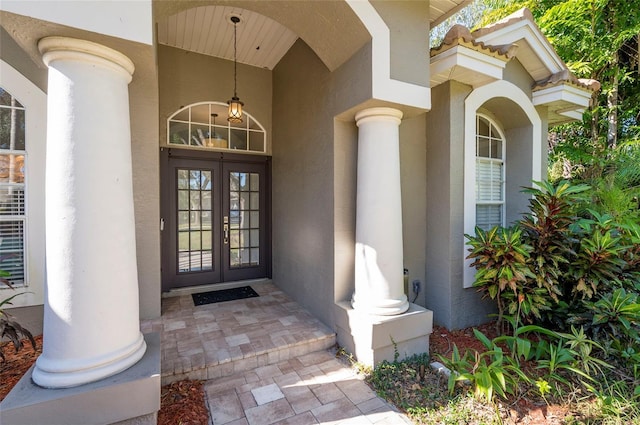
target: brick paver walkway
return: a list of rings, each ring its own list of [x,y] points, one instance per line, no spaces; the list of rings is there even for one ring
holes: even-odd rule
[[[328,350],[305,355],[273,365],[261,367],[244,373],[206,382],[205,389],[213,425],[263,425],[278,424],[305,425],[309,424],[380,425],[405,425],[413,423],[376,395],[350,367],[337,360]]]
[[[161,364],[163,385],[181,379],[206,379],[205,389],[212,425],[261,425],[282,424],[403,425],[411,423],[407,418],[377,396],[349,366],[338,360],[330,350],[335,344],[335,334],[297,303],[289,298],[271,282],[251,285],[260,297],[206,305],[195,307],[190,294],[162,299],[162,318],[141,322],[142,332],[159,332],[161,336]]]

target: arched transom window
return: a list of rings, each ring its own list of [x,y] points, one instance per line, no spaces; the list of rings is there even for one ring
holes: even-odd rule
[[[243,123],[231,123],[227,122],[228,104],[219,102],[201,102],[184,107],[179,110],[169,117],[167,126],[168,136],[167,141],[168,145],[186,146],[217,150],[226,150],[262,153],[266,152],[266,132],[260,123],[249,114],[243,111]]]
[[[505,155],[505,139],[502,132],[493,120],[486,116],[479,114],[476,117],[476,226],[486,230],[496,226],[504,226],[504,203],[505,165],[504,161]]]

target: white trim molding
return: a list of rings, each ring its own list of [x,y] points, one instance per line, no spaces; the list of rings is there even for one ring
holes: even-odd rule
[[[465,100],[464,137],[464,234],[474,234],[475,224],[475,197],[476,153],[476,114],[480,107],[490,99],[503,97],[509,99],[522,109],[532,126],[532,141],[531,158],[532,170],[530,180],[540,181],[541,177],[542,145],[542,121],[531,100],[520,88],[509,82],[501,80],[481,87],[473,91]],[[475,271],[471,266],[472,260],[466,259],[468,246],[465,239],[463,246],[463,255],[465,259],[463,267],[463,286],[467,288],[471,287],[474,281]],[[506,140],[506,147],[507,157],[508,162],[509,140]]]
[[[516,56],[529,72],[535,81],[539,81],[551,75],[565,70],[566,66],[562,60],[545,37],[532,21],[524,19],[513,24],[507,25],[502,28],[477,36],[474,40],[490,45],[500,45],[518,43],[520,47]],[[527,49],[521,43],[522,39],[528,44],[533,55],[526,55]],[[547,72],[541,72],[543,68]]]
[[[45,93],[18,71],[4,61],[0,59],[0,86],[13,95],[25,107],[25,116],[26,154],[28,158],[26,164],[25,188],[26,194],[25,204],[26,220],[24,256],[25,262],[25,284],[28,288],[28,292],[21,296],[14,299],[12,307],[17,307],[42,304],[44,300],[45,263],[45,218],[44,214],[45,184],[45,147],[47,123],[47,97]],[[4,297],[1,293],[5,290],[0,289],[0,299]]]
[[[550,113],[550,125],[572,120],[581,120],[584,110],[589,107],[592,95],[591,91],[587,89],[582,89],[570,83],[561,83],[551,86],[534,90],[532,97],[534,106],[548,106]],[[552,119],[553,113],[558,114],[560,121]]]
[[[462,45],[458,45],[436,55],[431,58],[430,69],[430,79],[431,87],[434,87],[449,80],[455,80],[474,87],[478,87],[503,78],[503,72],[507,64],[508,60],[504,60],[482,53]]]
[[[431,110],[431,103],[430,88],[392,79],[391,75],[390,34],[389,29],[374,7],[368,0],[347,0],[347,3],[365,26],[372,37],[372,98],[427,110]]]

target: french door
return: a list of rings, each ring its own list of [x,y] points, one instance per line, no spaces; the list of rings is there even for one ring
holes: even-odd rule
[[[204,153],[164,149],[162,155],[162,262],[163,291],[182,287],[267,277],[270,270],[268,199],[268,159],[263,157],[234,156],[211,153]]]

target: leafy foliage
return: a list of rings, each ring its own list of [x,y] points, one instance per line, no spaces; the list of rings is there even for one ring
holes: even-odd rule
[[[531,247],[522,242],[521,231],[515,228],[506,229],[495,227],[487,232],[476,226],[476,237],[468,237],[471,248],[469,257],[475,261],[471,264],[478,268],[474,285],[482,290],[492,299],[497,301],[499,312],[499,321],[501,321],[505,308],[504,303],[506,300],[508,310],[512,311],[513,307],[524,301],[525,296],[524,292],[519,290],[528,279],[534,277],[528,265]],[[544,308],[544,304],[529,304],[531,313],[539,315],[539,309]],[[507,290],[514,294],[511,298],[504,295]]]
[[[25,293],[19,293],[11,296],[0,301],[0,339],[8,338],[17,352],[23,347],[22,339],[28,338],[34,350],[36,350],[36,342],[32,335],[27,329],[22,326],[5,310],[7,305],[12,305],[12,300]],[[4,362],[5,356],[0,345],[0,357]],[[5,280],[4,283],[13,289],[9,282]],[[5,277],[8,274],[4,271],[1,271]]]

